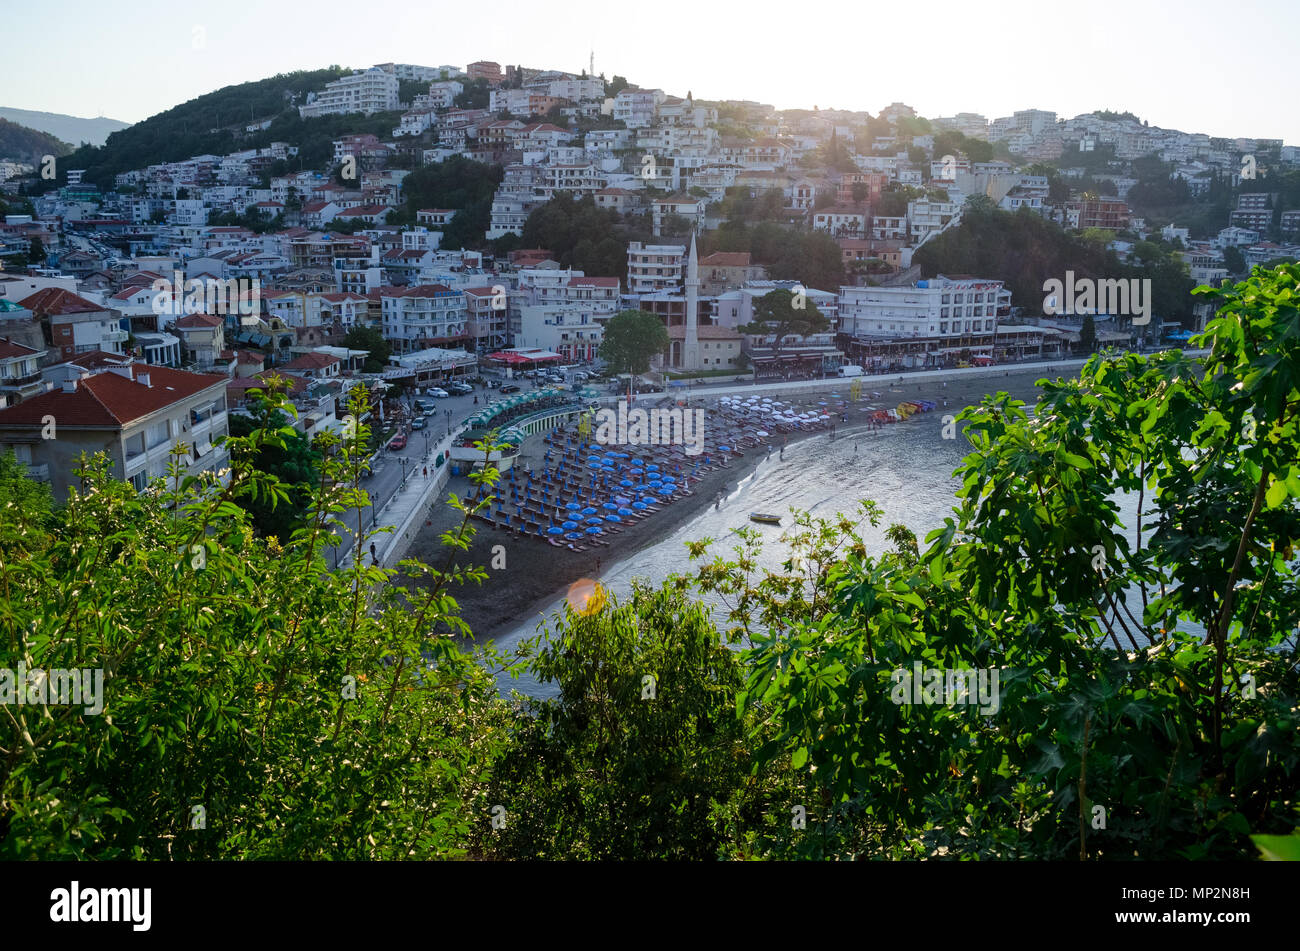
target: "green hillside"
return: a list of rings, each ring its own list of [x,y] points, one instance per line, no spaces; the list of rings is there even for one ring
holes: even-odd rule
[[[71,146],[49,134],[11,122],[0,117],[0,159],[9,159],[39,165],[43,156],[47,155],[64,156],[72,152]]]
[[[304,102],[308,92],[316,92],[349,71],[333,65],[327,69],[279,74],[267,79],[225,87],[175,107],[110,135],[102,147],[83,146],[73,153],[68,167],[86,168],[85,180],[110,188],[115,175],[152,164],[182,160],[200,154],[224,154],[241,149],[259,147],[277,139],[299,146],[300,142],[281,133],[294,130],[300,133],[307,124],[298,119],[296,107]],[[248,124],[273,119],[272,128],[251,133],[244,132]]]

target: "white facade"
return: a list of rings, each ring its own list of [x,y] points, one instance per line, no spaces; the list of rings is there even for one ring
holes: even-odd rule
[[[375,112],[396,110],[399,106],[399,81],[397,76],[379,68],[372,68],[340,79],[330,83],[306,105],[299,107],[300,118],[313,117],[335,114],[358,113],[370,114]]]
[[[998,308],[1009,303],[1010,293],[1004,290],[1001,281],[975,279],[955,280],[940,277],[905,287],[840,287],[840,330],[851,335],[895,338],[914,337],[959,337],[966,334],[995,332]]]
[[[628,249],[628,270],[629,294],[645,294],[668,289],[678,289],[682,286],[687,250],[683,245],[644,245],[640,242],[630,242]]]

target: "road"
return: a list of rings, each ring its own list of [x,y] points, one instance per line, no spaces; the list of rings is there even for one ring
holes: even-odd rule
[[[437,408],[428,416],[425,429],[410,430],[411,397],[401,401],[407,410],[403,430],[407,435],[407,446],[401,450],[390,450],[386,445],[377,452],[374,471],[360,483],[375,504],[362,511],[363,524],[368,531],[377,522],[376,510],[380,511],[408,478],[425,477],[426,468],[431,472],[434,467],[432,461],[424,462],[428,453],[442,438],[499,396],[499,391],[480,386],[471,394],[435,399],[426,396],[421,399],[432,399]],[[355,526],[356,512],[347,512],[345,516],[349,530],[339,532],[342,542],[326,557],[333,569],[355,542],[351,529]],[[533,385],[531,381],[517,380],[524,393],[543,388],[552,384]],[[371,422],[372,428],[381,431],[391,426],[391,417],[387,424],[381,424],[376,417]]]

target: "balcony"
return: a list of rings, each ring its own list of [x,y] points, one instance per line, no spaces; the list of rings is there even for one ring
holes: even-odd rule
[[[26,471],[26,476],[32,480],[45,482],[49,482],[49,468],[48,463],[36,466],[28,465]]]

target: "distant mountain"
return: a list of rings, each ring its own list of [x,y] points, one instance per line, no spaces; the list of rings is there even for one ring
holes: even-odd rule
[[[68,155],[73,151],[71,146],[46,132],[31,128],[0,118],[0,159],[10,159],[39,166],[43,156],[49,155],[60,156]]]
[[[99,146],[103,145],[109,134],[128,127],[130,123],[104,117],[87,118],[7,107],[0,107],[0,118],[23,126],[50,134],[75,147],[83,143]]]

